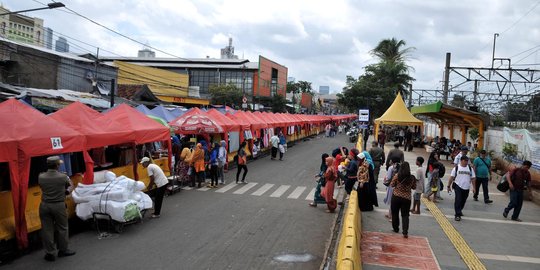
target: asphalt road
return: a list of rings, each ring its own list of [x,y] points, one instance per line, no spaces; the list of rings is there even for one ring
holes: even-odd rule
[[[249,184],[233,186],[229,189],[185,190],[165,198],[161,217],[157,219],[144,219],[143,223],[126,226],[124,232],[100,240],[96,231],[90,229],[73,235],[70,240],[71,248],[78,252],[75,256],[58,259],[51,263],[43,260],[44,251],[38,250],[17,259],[5,267],[12,269],[216,269],[318,269],[323,259],[326,244],[330,237],[334,214],[325,213],[325,207],[321,205],[316,208],[308,207],[310,193],[315,185],[313,176],[318,172],[321,154],[342,145],[351,147],[345,135],[332,138],[319,137],[305,142],[299,142],[286,153],[283,161],[273,161],[267,156],[248,164],[249,172],[246,179]],[[236,169],[226,174],[226,185],[234,182]]]

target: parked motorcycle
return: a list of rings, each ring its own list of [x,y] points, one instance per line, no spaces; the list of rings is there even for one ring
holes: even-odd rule
[[[359,131],[357,127],[353,127],[345,134],[347,134],[351,143],[355,143],[358,139],[358,137]]]

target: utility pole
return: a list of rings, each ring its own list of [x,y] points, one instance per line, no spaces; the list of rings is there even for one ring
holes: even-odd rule
[[[500,34],[496,33],[494,35],[493,45],[492,56],[492,63],[491,67],[493,70],[494,66],[495,54],[496,43],[496,39],[499,35]]]
[[[115,104],[114,100],[115,94],[115,79],[111,79],[111,83],[110,100],[110,107],[113,108]]]
[[[477,106],[478,90],[478,85],[479,83],[476,79],[474,82],[473,102],[473,106],[475,107]]]
[[[413,84],[409,84],[409,96],[408,109],[410,110],[412,106],[412,92],[413,94],[412,85]]]
[[[449,83],[450,65],[451,57],[451,53],[447,52],[446,55],[445,69],[444,78],[443,100],[444,105],[445,104],[448,104],[448,97],[449,91],[448,87]]]

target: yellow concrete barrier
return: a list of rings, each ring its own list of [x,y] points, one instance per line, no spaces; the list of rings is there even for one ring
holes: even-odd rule
[[[342,228],[337,249],[336,270],[353,270],[362,269],[360,246],[361,244],[361,215],[358,204],[357,193],[354,189],[350,195],[348,204],[342,220]]]

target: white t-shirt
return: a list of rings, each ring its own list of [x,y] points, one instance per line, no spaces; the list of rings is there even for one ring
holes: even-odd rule
[[[279,137],[277,135],[273,135],[275,136],[272,136],[270,140],[272,145],[272,147],[278,148],[279,142]]]
[[[464,155],[461,152],[457,155],[456,156],[453,163],[455,165],[459,165],[460,163],[461,157]],[[466,163],[469,164],[469,161]]]
[[[416,188],[415,192],[418,193],[423,193],[425,179],[424,175],[425,171],[424,167],[418,167],[416,173]]]
[[[455,168],[452,169],[451,176],[454,177],[454,182],[461,188],[465,190],[469,190],[471,186],[472,178],[476,177],[475,173],[473,169],[467,165],[467,166],[463,167],[460,165],[457,166],[457,173]]]
[[[163,186],[167,184],[168,182],[167,178],[164,173],[163,171],[158,165],[154,164],[149,164],[147,168],[148,174],[150,176],[154,176],[154,182],[158,188]]]

